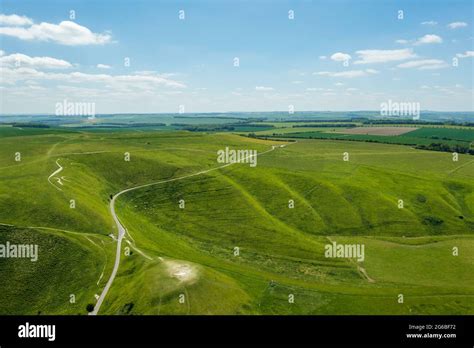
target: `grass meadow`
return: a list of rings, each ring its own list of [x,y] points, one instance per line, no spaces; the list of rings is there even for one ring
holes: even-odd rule
[[[233,134],[177,131],[107,132],[43,129],[25,132],[0,130],[0,242],[38,243],[40,251],[39,261],[0,259],[0,314],[86,314],[105,284],[112,269],[116,244],[110,235],[117,234],[108,206],[111,195],[130,187],[183,176],[218,167],[216,151],[226,148],[255,149],[260,153],[277,146],[275,150],[259,156],[256,168],[242,163],[184,179],[146,187],[125,193],[116,202],[117,215],[127,230],[118,274],[102,306],[100,314],[414,314],[474,314],[474,159],[461,153],[455,163],[450,153],[415,149],[408,146],[327,139],[298,139],[296,143],[249,138]],[[365,245],[365,261],[324,257],[325,245],[332,242]],[[464,133],[453,130],[454,141],[464,141]],[[424,138],[425,128],[406,134]],[[58,169],[57,162],[64,168],[48,182],[48,177]],[[177,270],[187,269],[183,278]],[[75,303],[70,302],[70,294],[75,294]],[[397,300],[400,294],[405,298],[402,304]],[[14,161],[18,152],[22,161]],[[288,207],[291,199],[295,208]]]

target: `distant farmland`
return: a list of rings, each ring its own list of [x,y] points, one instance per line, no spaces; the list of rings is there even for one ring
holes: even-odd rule
[[[355,127],[348,129],[343,129],[339,131],[336,131],[336,133],[349,134],[360,134],[371,135],[390,136],[394,136],[404,134],[418,129],[414,127]]]
[[[424,125],[419,127],[399,125],[391,126],[362,126],[355,124],[357,126],[345,129],[341,129],[337,127],[331,128],[310,128],[303,130],[305,128],[282,128],[281,132],[277,129],[259,133],[255,133],[256,137],[260,135],[265,138],[290,138],[313,139],[322,139],[343,140],[373,142],[414,146],[429,150],[469,153],[474,153],[474,149],[471,144],[474,140],[474,129],[470,127],[462,127],[440,126],[432,127]]]

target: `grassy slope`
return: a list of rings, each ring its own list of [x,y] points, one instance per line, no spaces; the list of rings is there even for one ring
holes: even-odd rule
[[[102,272],[106,273],[111,272],[109,268],[104,268],[107,257],[113,257],[107,251],[102,243],[110,241],[93,235],[81,235],[41,229],[31,229],[0,226],[0,243],[4,244],[8,241],[13,244],[37,244],[39,249],[38,261],[33,262],[28,259],[0,259],[0,276],[2,280],[0,284],[0,313],[8,314],[87,314],[86,307],[88,303],[94,303],[94,294],[99,292],[103,284],[97,283]],[[75,303],[70,303],[70,294],[75,294]]]
[[[473,260],[466,251],[472,246],[472,237],[447,239],[444,249],[432,251],[431,244],[419,244],[415,264],[408,262],[413,256],[405,251],[403,246],[392,242],[393,256],[386,258],[385,244],[362,236],[357,240],[367,245],[367,259],[364,265],[369,275],[376,279],[376,283],[370,285],[351,263],[323,258],[323,247],[327,240],[321,235],[349,235],[397,236],[396,242],[408,240],[402,236],[423,236],[427,242],[433,240],[432,235],[472,234],[472,165],[464,155],[460,163],[452,164],[446,154],[419,151],[397,146],[356,143],[330,143],[318,141],[307,141],[261,157],[257,168],[249,168],[243,165],[229,167],[219,173],[131,192],[119,204],[120,213],[137,244],[151,254],[191,261],[234,278],[241,287],[236,292],[246,291],[237,310],[234,301],[227,303],[228,296],[221,291],[218,301],[232,313],[472,313],[474,309],[472,279]],[[138,287],[120,277],[108,300],[109,313],[116,313],[126,301],[133,302],[133,296],[123,299],[119,284],[138,291]],[[441,273],[457,266],[453,275],[440,277],[435,281],[436,271],[426,272],[426,268],[434,259],[438,260],[436,269]],[[298,293],[299,305],[289,305],[286,299],[289,292]],[[459,245],[464,252],[455,259],[450,253],[453,244]],[[407,295],[406,305],[396,304],[396,295],[401,291]],[[412,271],[388,273],[396,267],[396,260]],[[342,162],[342,151],[347,151],[352,155],[350,163]],[[295,199],[298,209],[288,210],[287,203],[289,198]],[[177,202],[181,197],[187,201],[185,211],[178,209]],[[233,246],[239,246],[243,253],[237,258],[232,255]],[[443,221],[439,226],[423,218],[432,216]],[[401,210],[396,207],[399,196],[405,200],[405,208]],[[147,307],[143,313],[157,313],[158,305]],[[176,305],[180,290],[176,289],[171,299]],[[158,297],[162,290],[157,284],[153,296]],[[461,166],[469,168],[462,174],[455,170]],[[190,313],[202,313],[202,309],[190,308]],[[139,267],[138,273],[145,277],[148,272]],[[199,283],[206,282],[206,277],[201,275]],[[270,280],[277,281],[275,286],[268,285]]]
[[[455,260],[449,253],[452,244],[460,242],[462,251],[472,247],[472,238],[453,235],[472,235],[474,198],[472,181],[474,167],[468,156],[461,156],[458,163],[451,162],[449,154],[415,150],[406,147],[380,144],[302,140],[296,144],[259,157],[257,168],[237,165],[202,176],[130,192],[119,199],[117,210],[130,233],[128,240],[154,259],[148,260],[135,251],[123,260],[118,276],[103,306],[103,313],[195,314],[201,313],[473,313],[472,258],[463,251]],[[232,135],[183,133],[134,133],[52,135],[18,138],[2,138],[1,159],[0,222],[26,226],[44,226],[105,235],[113,232],[113,225],[107,210],[108,196],[124,188],[157,180],[180,176],[216,166],[216,151],[225,147],[267,149],[271,143]],[[376,283],[368,283],[352,263],[324,258],[322,253],[327,236],[334,238],[354,238],[365,243],[367,258],[363,265]],[[199,278],[190,282],[180,282],[170,276],[158,256],[185,261],[197,267]],[[422,236],[412,273],[396,272],[394,261],[404,262],[412,256],[403,244],[409,239],[401,236]],[[61,175],[72,178],[59,192],[46,179],[57,167],[54,162],[58,157],[64,169]],[[456,267],[456,277],[436,277],[436,273],[425,272],[435,253],[440,272]],[[98,266],[82,264],[82,258],[73,254],[70,258],[93,275],[95,285]],[[43,305],[47,312],[76,312],[47,303]],[[400,290],[407,294],[406,305],[398,305],[395,298]],[[432,249],[433,238],[444,238],[445,248]],[[24,156],[21,163],[13,162],[12,154],[20,150]],[[68,203],[71,196],[79,201],[76,210],[69,209]],[[31,305],[28,299],[16,306],[23,313]],[[177,203],[180,198],[186,199],[186,210],[178,210]],[[399,197],[405,200],[405,208],[401,211],[395,206]],[[290,292],[296,295],[296,304],[288,304],[287,297]],[[183,305],[176,300],[184,292],[189,301]],[[342,162],[342,152],[350,152],[350,162]],[[234,246],[241,247],[241,256],[235,257],[232,253]],[[291,210],[286,207],[290,198],[295,200],[296,208]],[[128,163],[123,160],[123,152],[130,152],[132,160]],[[387,258],[387,238],[391,238],[391,253]],[[93,154],[74,154],[74,152],[107,151]],[[355,235],[370,235],[378,238],[352,237]],[[81,279],[81,284],[91,284],[91,279]],[[113,253],[113,244],[104,249]],[[86,252],[84,244],[77,252]]]

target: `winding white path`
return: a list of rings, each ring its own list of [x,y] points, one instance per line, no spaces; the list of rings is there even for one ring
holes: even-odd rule
[[[58,187],[51,182],[51,178],[55,176],[57,174],[63,170],[63,167],[58,163],[59,159],[57,159],[56,162],[59,168],[51,174],[48,178],[48,182],[53,186],[60,191],[62,191],[62,189]],[[60,184],[60,181],[59,182]]]
[[[118,230],[117,246],[114,267],[107,283],[98,299],[93,311],[89,315],[97,315],[104,300],[114,280],[118,270],[120,262],[122,238],[125,236],[126,230],[115,213],[115,202],[118,197],[123,194],[130,191],[142,188],[171,182],[181,180],[215,171],[237,163],[241,163],[254,156],[254,154],[246,157],[240,162],[234,162],[225,164],[221,166],[175,178],[163,180],[137,186],[123,190],[113,196],[109,205],[110,211]],[[275,145],[269,150],[256,154],[256,156],[262,155],[284,146]]]

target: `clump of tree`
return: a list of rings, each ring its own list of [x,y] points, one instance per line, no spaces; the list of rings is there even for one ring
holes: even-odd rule
[[[297,125],[293,125],[292,128],[297,128],[312,127],[331,128],[339,127],[348,128],[352,128],[357,126],[356,124],[352,123],[323,123],[319,124],[309,124]]]
[[[289,122],[294,123],[316,123],[331,122],[335,123],[337,122],[341,123],[346,122],[344,123],[359,122],[363,122],[369,120],[366,118],[355,117],[353,118],[329,119],[328,118],[324,119],[325,118],[317,119],[292,119],[276,120],[272,120],[272,123],[285,123]]]
[[[39,123],[25,123],[13,122],[15,123],[11,123],[12,128],[13,127],[22,128],[50,128],[50,126],[45,124]]]
[[[427,225],[438,226],[444,223],[445,222],[441,219],[437,217],[433,216],[427,216],[423,218],[423,223]]]
[[[197,125],[195,126],[187,126],[180,128],[183,130],[194,132],[205,132],[212,131],[210,132],[217,131],[232,131],[236,129],[232,126],[225,125],[223,126],[217,126],[211,125],[205,126]]]
[[[238,122],[240,123],[224,124],[199,124],[197,125],[181,123],[172,123],[171,126],[179,127],[181,130],[185,130],[193,132],[205,132],[222,131],[224,132],[229,131],[233,131],[238,130],[238,127],[242,127],[255,128],[256,130],[260,129],[275,128],[271,125],[261,124],[248,124],[245,122]]]
[[[425,125],[442,126],[446,126],[473,127],[474,123],[466,121],[467,122],[445,121],[432,121],[416,120],[404,118],[400,118],[398,119],[366,119],[361,122],[365,125],[389,124],[396,125]]]
[[[427,121],[408,119],[404,118],[400,118],[398,119],[382,119],[366,120],[362,123],[367,125],[370,125],[375,124],[373,125],[382,124],[395,124],[393,125],[401,124],[406,125],[404,124],[421,125],[443,125],[446,123],[439,121]]]
[[[474,155],[474,149],[470,149],[468,146],[458,145],[460,144],[455,145],[451,145],[444,143],[432,143],[429,145],[417,145],[416,147],[417,149],[428,150],[436,151],[449,152],[454,152],[463,154],[467,154]]]
[[[230,124],[227,126],[234,126],[241,127],[243,126],[255,128],[276,128],[272,125],[268,124],[253,124],[239,123],[237,124]]]

